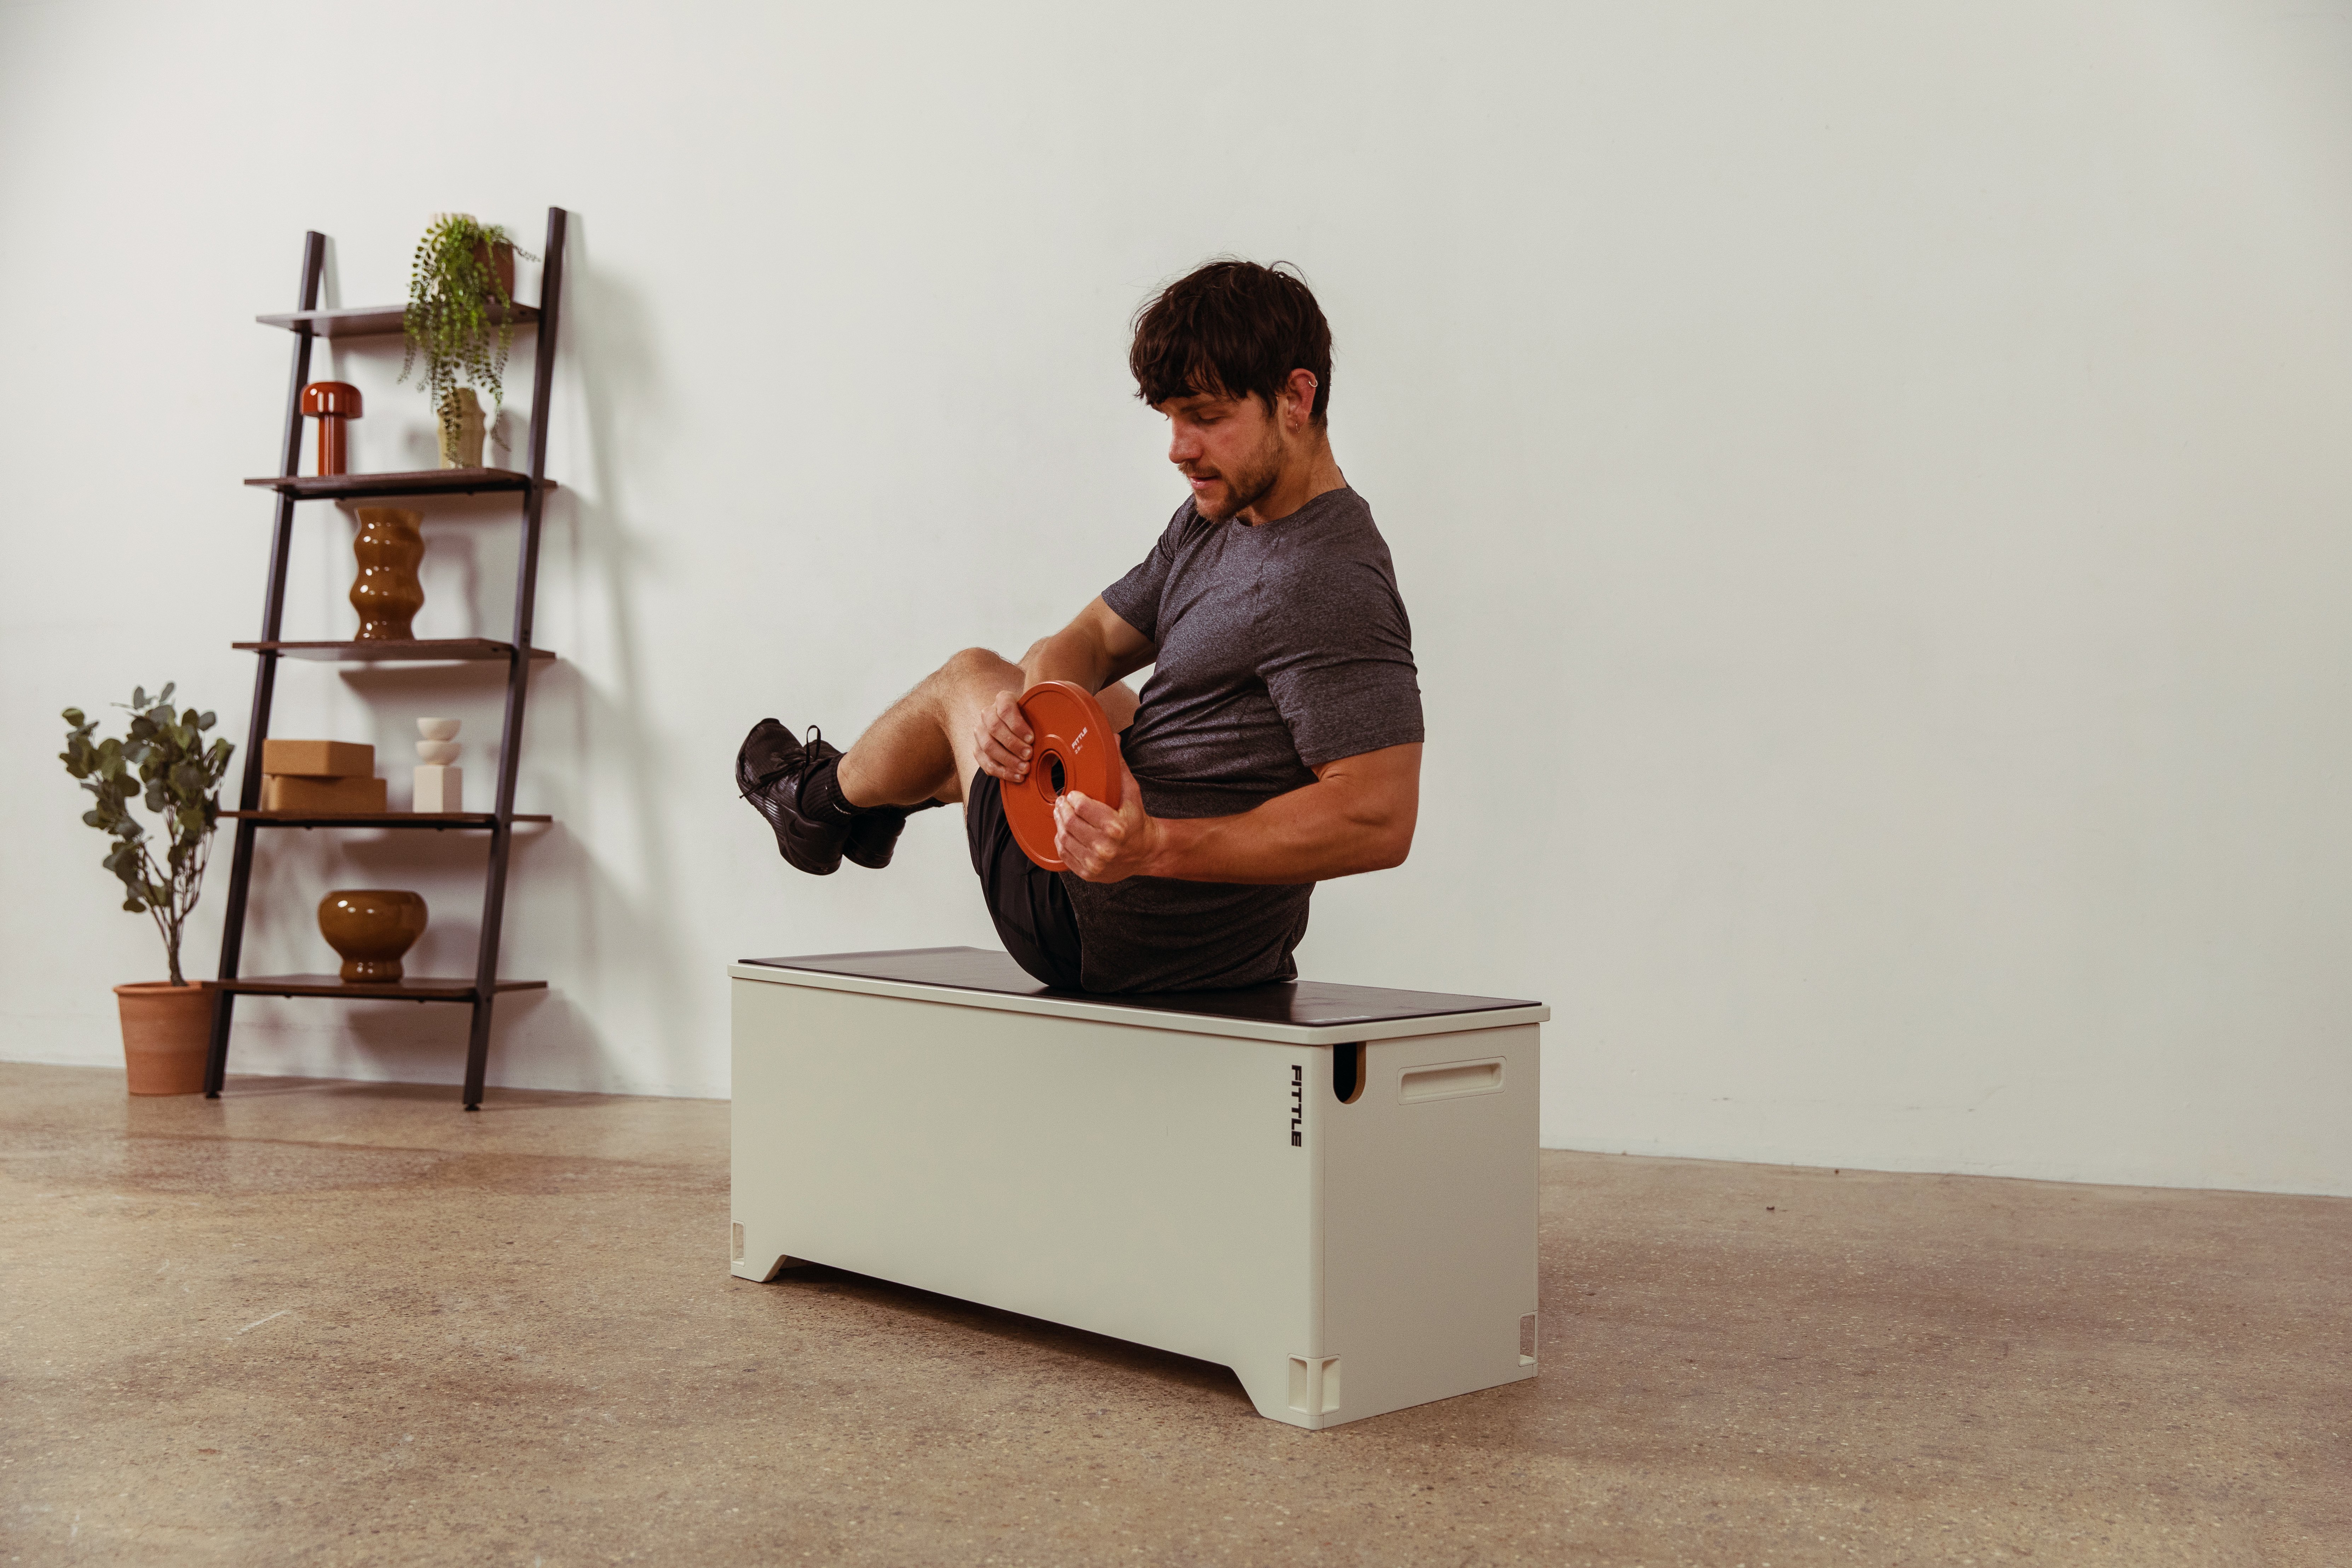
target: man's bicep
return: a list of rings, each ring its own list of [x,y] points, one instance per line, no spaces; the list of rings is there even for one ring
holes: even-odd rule
[[[1328,762],[1313,769],[1318,782],[1341,782],[1370,793],[1416,799],[1423,743],[1418,741],[1387,746]]]
[[[1388,658],[1352,658],[1317,650],[1286,661],[1266,672],[1266,686],[1301,761],[1319,776],[1328,764],[1423,741],[1424,731],[1417,674],[1407,651]]]
[[[1081,612],[1078,620],[1090,627],[1108,659],[1108,680],[1116,680],[1154,661],[1157,647],[1147,637],[1109,607],[1106,600],[1098,595]]]
[[[1297,610],[1263,626],[1257,656],[1258,672],[1303,763],[1318,773],[1326,763],[1424,740],[1421,698],[1407,621],[1392,584],[1381,573],[1361,566],[1320,574],[1294,586]]]
[[[1417,831],[1420,765],[1423,743],[1412,741],[1330,761],[1315,770],[1318,788],[1330,795],[1332,814],[1349,827],[1359,842],[1374,847],[1366,863],[1354,869],[1380,868],[1403,863]]]

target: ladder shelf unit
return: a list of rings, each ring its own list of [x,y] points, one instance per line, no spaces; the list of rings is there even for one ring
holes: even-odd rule
[[[233,646],[257,658],[238,808],[222,813],[236,827],[205,1089],[210,1099],[223,1090],[236,997],[252,995],[464,1003],[471,1009],[462,1104],[474,1111],[482,1099],[494,998],[500,993],[546,988],[546,981],[500,979],[498,974],[506,887],[515,827],[551,818],[514,811],[514,795],[530,670],[554,654],[531,643],[543,500],[557,486],[544,475],[548,422],[562,282],[567,212],[549,208],[540,303],[512,309],[510,321],[537,331],[526,465],[522,471],[477,468],[326,476],[299,474],[304,418],[299,406],[316,339],[394,334],[403,331],[403,308],[318,309],[327,238],[314,230],[306,236],[296,310],[256,319],[294,335],[279,474],[245,481],[275,492],[275,518],[260,637]],[[506,691],[494,805],[490,812],[423,813],[262,812],[262,763],[279,663],[286,658],[361,665],[386,661],[504,664]],[[345,982],[331,973],[245,977],[239,971],[255,851],[262,827],[435,829],[490,834],[475,973],[469,977],[409,977],[388,983]],[[281,635],[290,545],[298,502],[431,496],[510,492],[520,500],[522,523],[510,639],[445,638],[389,642],[286,640]]]

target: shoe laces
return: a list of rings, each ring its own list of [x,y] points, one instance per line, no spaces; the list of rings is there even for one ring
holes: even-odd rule
[[[823,741],[821,726],[811,725],[803,744],[803,757],[799,769],[799,783],[804,787],[813,773],[825,760],[818,750]]]
[[[795,764],[787,764],[764,776],[754,776],[752,790],[739,787],[739,795],[747,801],[758,802],[761,794],[785,777],[794,777],[797,785],[804,787],[812,773],[823,759],[817,749],[823,740],[821,727],[813,725],[809,728],[800,761]]]

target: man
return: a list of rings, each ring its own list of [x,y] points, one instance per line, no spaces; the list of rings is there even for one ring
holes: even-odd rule
[[[1423,728],[1409,627],[1388,551],[1362,499],[1348,487],[1328,444],[1330,331],[1310,291],[1296,276],[1247,262],[1219,260],[1171,284],[1138,314],[1129,359],[1140,398],[1169,419],[1170,456],[1192,490],[1145,560],[1016,664],[982,648],[961,651],[882,716],[845,755],[814,731],[805,745],[772,718],[755,727],[738,755],[738,786],[771,823],[784,858],[804,872],[831,874],[842,858],[882,868],[909,812],[961,801],[971,857],[1003,945],[1026,971],[1051,986],[1109,993],[1232,987],[1292,980],[1314,882],[1402,864],[1414,834]],[[1002,808],[1002,785],[1025,778],[1033,736],[1014,700],[1033,682],[1066,679],[1097,693],[1119,736],[1126,786],[1118,810],[1072,790],[1055,804],[1057,874],[1034,866],[1015,844]],[[1154,666],[1139,700],[1120,678]]]

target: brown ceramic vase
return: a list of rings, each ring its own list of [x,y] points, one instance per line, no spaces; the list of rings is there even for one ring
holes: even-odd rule
[[[359,572],[348,596],[360,616],[359,640],[412,640],[413,619],[425,600],[416,572],[425,549],[419,529],[422,514],[405,509],[364,507],[355,509],[361,526],[353,543]]]
[[[126,1061],[128,1093],[136,1096],[191,1095],[203,1092],[215,984],[208,981],[175,986],[167,981],[115,985]]]
[[[427,907],[421,896],[410,890],[348,889],[329,892],[319,906],[318,918],[320,933],[342,960],[340,975],[344,982],[389,982],[403,979],[402,957],[427,928]]]

